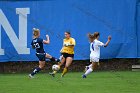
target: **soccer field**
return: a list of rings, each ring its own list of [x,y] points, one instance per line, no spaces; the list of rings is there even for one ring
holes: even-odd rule
[[[140,72],[134,72],[129,71],[125,72],[95,72],[91,74],[85,79],[81,78],[82,73],[78,72],[72,73],[68,73],[64,78],[60,78],[60,73],[55,76],[57,77],[53,78],[45,73],[41,73],[36,75],[36,76],[37,77],[32,79],[28,78],[28,74],[0,74],[0,93],[140,93]]]

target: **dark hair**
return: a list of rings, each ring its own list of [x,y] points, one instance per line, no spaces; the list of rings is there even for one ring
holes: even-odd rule
[[[72,34],[68,31],[67,31],[64,33],[70,34]]]
[[[88,35],[90,42],[92,42],[100,35],[99,32],[94,32],[94,34],[88,33]]]
[[[100,35],[99,32],[94,32],[94,35],[95,39]]]

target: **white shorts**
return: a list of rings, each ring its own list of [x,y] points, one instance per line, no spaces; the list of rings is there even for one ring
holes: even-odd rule
[[[95,57],[90,57],[90,62],[99,62],[99,58]]]

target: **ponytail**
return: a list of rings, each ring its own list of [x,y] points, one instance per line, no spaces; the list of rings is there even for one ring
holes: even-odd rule
[[[88,37],[90,42],[92,42],[100,35],[99,32],[94,32],[94,34],[88,33]]]
[[[88,33],[88,37],[90,42],[93,42],[95,39],[94,34]]]

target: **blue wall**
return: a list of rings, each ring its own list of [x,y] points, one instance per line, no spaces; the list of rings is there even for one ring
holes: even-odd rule
[[[72,36],[76,39],[75,54],[75,60],[82,60],[89,59],[89,43],[86,35],[89,32],[94,33],[95,31],[99,31],[101,35],[99,40],[105,43],[108,35],[112,35],[112,40],[110,44],[107,48],[101,48],[101,58],[105,59],[110,58],[136,58],[140,57],[140,30],[139,26],[140,22],[140,5],[137,5],[136,0],[51,0],[47,1],[0,1],[0,8],[4,13],[15,32],[18,37],[19,29],[19,22],[18,15],[16,15],[16,8],[30,8],[30,13],[27,18],[27,47],[30,48],[30,54],[18,54],[5,31],[1,25],[1,48],[5,50],[5,54],[0,56],[0,62],[7,61],[34,61],[38,60],[35,55],[35,50],[31,49],[30,42],[31,42],[32,38],[32,28],[35,27],[41,29],[41,35],[45,40],[45,35],[48,34],[50,35],[51,43],[44,46],[47,53],[57,57],[61,56],[59,52],[61,48],[65,30],[71,30]]]
[[[138,40],[137,38],[138,46],[137,44],[138,50],[137,49],[138,53],[138,56],[136,57],[140,58],[140,0],[139,1],[137,4],[137,10],[136,15],[137,13],[136,20],[137,18],[136,23],[137,36]]]

